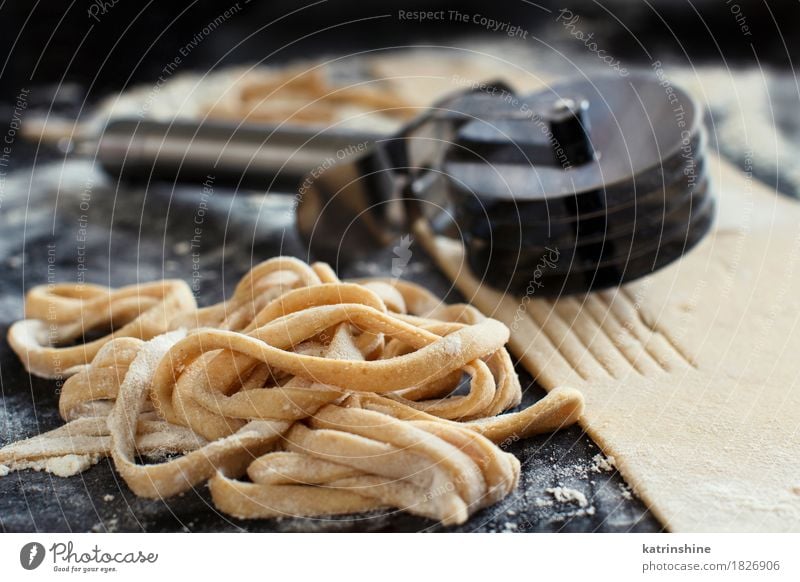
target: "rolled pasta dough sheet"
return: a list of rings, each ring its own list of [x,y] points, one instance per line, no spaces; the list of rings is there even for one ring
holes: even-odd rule
[[[546,389],[571,384],[587,396],[582,424],[607,455],[613,455],[622,474],[668,530],[687,532],[730,531],[800,531],[800,389],[798,385],[800,342],[800,206],[748,178],[735,167],[712,157],[711,172],[720,209],[713,232],[698,247],[676,263],[648,277],[616,289],[554,300],[508,296],[481,284],[468,271],[459,242],[431,236],[422,226],[418,234],[443,270],[476,307],[510,326],[512,352]]]

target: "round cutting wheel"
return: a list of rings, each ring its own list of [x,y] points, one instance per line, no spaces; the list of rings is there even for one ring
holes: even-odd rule
[[[485,214],[482,221],[473,220],[470,228],[460,225],[463,236],[476,246],[491,246],[496,249],[512,251],[536,252],[537,248],[557,246],[561,248],[580,247],[617,239],[630,239],[632,234],[648,232],[655,236],[662,236],[666,232],[686,225],[693,210],[705,204],[708,197],[708,182],[705,176],[693,190],[682,189],[680,196],[665,196],[663,191],[655,192],[627,207],[589,218],[578,218],[568,222],[551,221],[547,222],[512,220],[489,223]],[[641,234],[640,238],[651,235]]]
[[[524,295],[532,275],[557,250],[559,264],[546,267],[540,294],[584,291],[619,284],[647,274],[681,257],[705,235],[713,220],[715,206],[709,192],[705,167],[705,138],[699,109],[687,94],[652,75],[643,74],[627,77],[605,76],[557,84],[548,89],[492,109],[491,115],[473,119],[462,126],[445,158],[448,192],[459,232],[475,275],[491,286]]]
[[[672,263],[696,246],[709,231],[713,221],[715,210],[714,200],[709,198],[704,209],[694,214],[690,222],[684,226],[683,231],[670,238],[657,239],[648,246],[632,244],[623,247],[618,257],[611,260],[604,260],[601,253],[591,258],[580,257],[574,250],[551,248],[537,254],[508,256],[500,252],[492,256],[485,252],[472,252],[468,254],[468,262],[475,276],[483,282],[505,291],[520,295],[555,296],[613,287],[650,274]]]

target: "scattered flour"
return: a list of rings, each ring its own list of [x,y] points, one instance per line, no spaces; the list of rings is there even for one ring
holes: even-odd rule
[[[103,501],[108,502],[110,502],[114,500],[115,498],[115,496],[111,494],[105,494],[103,497]]]
[[[79,474],[98,462],[100,457],[97,455],[81,455],[69,454],[67,455],[48,458],[32,461],[26,461],[12,464],[7,470],[14,470],[31,469],[37,471],[46,471],[60,477],[70,477]]]
[[[119,528],[119,520],[116,516],[103,522],[97,523],[92,526],[91,531],[97,533],[101,533],[105,532],[109,533],[116,532]]]
[[[620,492],[623,498],[627,500],[631,500],[633,499],[633,495],[631,490],[628,486],[624,484],[620,484]]]
[[[589,505],[588,501],[583,493],[577,490],[559,486],[559,487],[550,488],[546,489],[546,492],[552,495],[554,499],[560,503],[573,503],[578,505],[579,507],[584,508]]]
[[[596,473],[605,472],[611,472],[616,470],[615,460],[613,456],[606,457],[599,453],[592,458],[593,464],[590,469],[591,471]]]
[[[566,513],[559,513],[549,518],[549,522],[552,523],[563,522],[567,520],[579,517],[593,516],[596,512],[596,508],[593,506],[583,508],[579,508],[573,511]]]

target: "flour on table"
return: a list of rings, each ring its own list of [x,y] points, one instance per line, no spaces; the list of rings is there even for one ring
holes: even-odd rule
[[[598,452],[592,459],[593,464],[590,468],[592,472],[598,473],[603,472],[612,472],[616,470],[615,460],[613,456],[606,457]]]
[[[91,531],[93,532],[100,533],[104,532],[106,533],[110,533],[118,531],[119,527],[119,519],[116,517],[112,517],[114,518],[109,519],[104,522],[97,523],[92,526]]]
[[[588,501],[583,493],[574,489],[559,486],[559,487],[550,488],[546,489],[546,492],[552,495],[554,499],[560,503],[573,503],[578,505],[579,507],[584,508],[589,505]]]
[[[632,500],[633,498],[633,494],[629,486],[625,485],[626,484],[621,484],[620,487],[621,496],[627,500]]]
[[[10,467],[6,467],[6,470],[14,470],[31,469],[37,471],[45,471],[61,477],[70,477],[78,474],[84,471],[99,461],[99,455],[81,455],[69,454],[63,456],[48,458],[35,461],[15,463]]]
[[[557,503],[567,506],[578,506],[576,510],[553,517],[550,521],[561,521],[566,519],[578,517],[591,516],[596,513],[596,508],[590,504],[585,495],[580,491],[562,486],[548,488],[544,491],[552,496]],[[543,506],[546,503],[539,503],[539,501],[545,502],[549,500],[537,500],[537,505]],[[551,506],[554,503],[550,501]]]

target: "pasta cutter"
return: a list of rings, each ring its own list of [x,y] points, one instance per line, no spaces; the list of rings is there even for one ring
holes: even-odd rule
[[[603,76],[565,81],[530,95],[517,95],[505,84],[490,84],[446,98],[397,135],[378,140],[366,155],[320,174],[303,193],[298,210],[298,227],[314,252],[329,259],[381,242],[387,245],[419,218],[427,219],[437,232],[463,241],[471,270],[483,283],[517,294],[559,295],[613,286],[641,277],[672,262],[690,250],[710,229],[716,205],[709,191],[705,159],[706,138],[699,108],[685,92],[649,74],[627,76]]]
[[[117,176],[201,180],[208,174],[237,185],[272,191],[293,183],[298,229],[313,257],[335,264],[382,246],[395,244],[419,219],[427,222],[435,233],[462,241],[470,269],[481,282],[514,294],[560,295],[619,285],[648,274],[682,257],[710,231],[716,204],[710,192],[705,159],[706,139],[700,108],[686,92],[653,74],[607,75],[569,79],[524,96],[502,83],[486,83],[446,96],[393,136],[329,129],[184,123],[118,122],[107,129],[96,152],[101,162]]]

